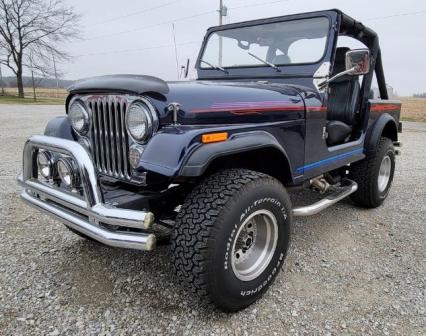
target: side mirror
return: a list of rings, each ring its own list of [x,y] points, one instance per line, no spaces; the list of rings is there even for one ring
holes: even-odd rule
[[[351,72],[347,74],[355,76],[363,75],[367,74],[370,70],[370,51],[367,49],[357,49],[355,50],[347,51],[345,59],[346,70]]]
[[[365,75],[365,74],[369,73],[370,69],[370,51],[367,49],[357,49],[355,50],[351,50],[346,53],[345,58],[345,62],[346,70],[335,75],[333,77],[329,78],[318,84],[318,90],[324,90],[329,83],[331,83],[337,79],[342,77],[346,75],[353,76]]]

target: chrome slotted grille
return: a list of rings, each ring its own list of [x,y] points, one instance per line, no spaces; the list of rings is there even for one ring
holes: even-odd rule
[[[113,177],[127,180],[131,179],[129,167],[127,161],[128,145],[129,141],[125,124],[125,116],[128,103],[127,99],[122,96],[106,95],[104,96],[93,96],[88,99],[87,103],[92,115],[91,138],[92,153],[97,168],[100,173]]]

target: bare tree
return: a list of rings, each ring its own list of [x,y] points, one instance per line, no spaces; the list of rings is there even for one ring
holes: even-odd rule
[[[63,0],[0,0],[0,64],[4,64],[16,75],[19,97],[24,97],[23,82],[22,76],[24,68],[29,68],[35,73],[42,75],[53,75],[54,67],[52,63],[53,58],[58,62],[69,60],[70,56],[64,49],[64,44],[79,36],[79,15],[74,12],[73,8],[66,5]]]

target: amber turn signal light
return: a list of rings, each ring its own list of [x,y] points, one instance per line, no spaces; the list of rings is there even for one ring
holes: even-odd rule
[[[220,132],[222,133],[217,133],[203,134],[202,137],[202,142],[205,143],[209,143],[225,141],[228,139],[228,133],[226,132]]]

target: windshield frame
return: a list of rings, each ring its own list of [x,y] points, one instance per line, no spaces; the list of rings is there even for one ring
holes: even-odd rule
[[[340,23],[341,11],[335,9],[318,11],[266,18],[229,24],[221,26],[215,26],[208,29],[203,41],[194,65],[197,75],[196,80],[234,79],[238,80],[251,79],[259,79],[264,80],[270,78],[293,78],[312,77],[319,66],[325,62],[330,62],[333,56],[334,46]],[[315,63],[310,64],[306,63],[302,63],[279,65],[281,72],[277,71],[271,67],[262,64],[236,67],[227,67],[227,74],[212,68],[203,67],[200,63],[210,36],[217,31],[260,25],[270,23],[275,23],[303,19],[316,18],[318,17],[324,17],[328,19],[330,23],[329,31],[327,36],[326,45],[323,57]]]
[[[304,20],[311,20],[319,18],[324,18],[328,20],[328,28],[323,52],[320,58],[316,61],[308,62],[304,62],[284,64],[273,64],[278,67],[299,66],[317,64],[322,62],[327,52],[327,46],[329,42],[329,32],[331,28],[332,23],[329,17],[325,15],[316,15],[318,16],[307,17],[303,17],[291,19],[286,19],[275,21],[258,23],[254,22],[250,24],[226,28],[227,26],[219,27],[223,29],[216,29],[211,31],[206,35],[200,55],[198,64],[198,68],[202,70],[215,70],[211,67],[206,67],[202,65],[204,56],[211,36],[219,31],[223,31],[227,30],[238,29],[257,26],[288,22]],[[227,66],[221,65],[221,67],[227,70],[230,69],[258,68],[264,68],[269,66],[265,64],[251,64],[249,65],[245,65]]]

